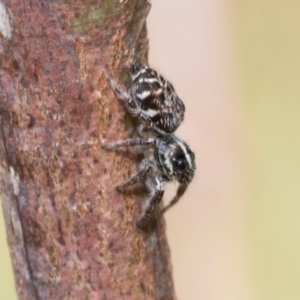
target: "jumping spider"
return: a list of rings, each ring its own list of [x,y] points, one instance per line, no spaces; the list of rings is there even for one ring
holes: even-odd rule
[[[179,186],[176,195],[168,205],[163,208],[161,212],[163,213],[176,203],[177,203],[186,190],[194,175],[195,167],[195,158],[194,153],[190,150],[189,146],[174,135],[160,135],[155,138],[135,138],[113,142],[109,144],[103,144],[101,148],[108,149],[113,149],[124,146],[126,147],[133,146],[148,146],[152,151],[151,155],[143,160],[139,168],[139,172],[124,183],[116,187],[117,192],[122,192],[130,186],[141,181],[143,181],[150,192],[143,217],[138,221],[137,226],[143,228],[147,225],[153,214],[157,206],[162,199],[167,183],[175,180],[179,182]]]
[[[131,67],[132,86],[129,93],[125,91],[109,78],[107,78],[110,85],[120,100],[124,103],[127,110],[140,121],[139,134],[141,137],[117,141],[107,144],[103,144],[101,148],[108,149],[114,149],[120,147],[138,146],[144,148],[145,146],[145,158],[139,166],[139,172],[124,183],[116,187],[117,192],[122,192],[130,186],[139,182],[144,182],[150,192],[143,217],[137,223],[138,228],[145,228],[153,218],[155,210],[162,199],[167,183],[178,180],[179,184],[176,195],[168,205],[162,209],[161,213],[163,213],[176,203],[177,203],[186,190],[194,175],[195,167],[195,156],[187,144],[172,134],[180,124],[184,117],[185,108],[183,103],[177,95],[171,83],[165,79],[154,70],[135,62]],[[152,133],[154,137],[145,133],[145,130]]]
[[[151,130],[158,134],[164,135],[173,133],[184,119],[185,106],[178,96],[172,84],[154,70],[135,61],[131,66],[131,76],[132,84],[129,92],[125,91],[110,78],[106,78],[119,99],[123,102],[126,108],[132,116],[137,117],[141,123],[139,129],[140,136],[143,136],[142,132],[145,130]]]

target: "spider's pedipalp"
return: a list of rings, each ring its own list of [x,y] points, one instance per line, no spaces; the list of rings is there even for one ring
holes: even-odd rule
[[[161,211],[162,215],[164,213],[179,201],[182,196],[185,192],[188,186],[188,184],[184,183],[185,184],[180,184],[178,188],[175,196],[169,204],[164,207]]]

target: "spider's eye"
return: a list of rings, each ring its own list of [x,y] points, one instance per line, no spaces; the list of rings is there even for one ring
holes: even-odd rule
[[[184,171],[186,168],[186,160],[184,156],[185,155],[177,155],[175,156],[174,156],[172,160],[173,164],[173,165],[177,171]]]

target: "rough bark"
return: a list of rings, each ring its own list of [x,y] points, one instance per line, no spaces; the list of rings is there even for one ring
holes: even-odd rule
[[[157,230],[149,234],[139,231],[135,226],[142,209],[143,196],[135,192],[119,195],[113,187],[136,171],[137,157],[134,151],[129,155],[100,150],[101,139],[112,140],[128,137],[129,133],[125,129],[125,116],[123,107],[114,96],[105,79],[108,74],[123,82],[128,82],[128,67],[135,58],[146,63],[148,46],[145,22],[150,6],[146,0],[87,0],[83,1],[15,0],[3,0],[4,28],[0,23],[0,163],[1,197],[19,299],[175,299],[168,246],[165,235],[165,222],[160,218]]]

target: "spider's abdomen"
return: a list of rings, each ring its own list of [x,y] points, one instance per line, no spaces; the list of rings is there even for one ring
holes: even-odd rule
[[[158,133],[163,134],[171,134],[176,130],[184,118],[185,107],[171,83],[165,79],[153,69],[143,66],[136,62],[132,64],[131,74],[132,80],[132,95],[138,106],[141,108],[143,115],[147,117],[151,122],[150,126]]]

